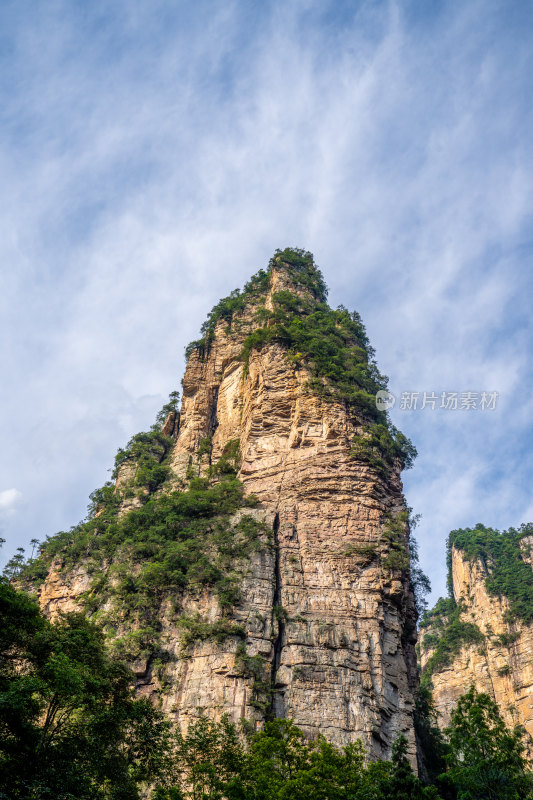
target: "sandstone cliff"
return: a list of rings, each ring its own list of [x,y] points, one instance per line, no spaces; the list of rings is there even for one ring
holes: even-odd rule
[[[455,532],[451,535],[449,545],[449,579],[452,596],[449,600],[441,600],[422,622],[420,634],[420,653],[423,678],[432,688],[433,699],[439,715],[439,725],[444,728],[449,724],[451,712],[460,696],[473,684],[478,691],[487,692],[498,704],[508,726],[522,725],[528,733],[524,739],[530,758],[533,754],[533,622],[531,615],[533,599],[533,582],[531,570],[531,547],[533,539],[528,525],[517,531],[508,531],[501,534],[479,525],[475,529]]]
[[[401,731],[408,737],[411,758],[414,763],[413,696],[417,680],[414,649],[416,615],[409,577],[407,514],[399,475],[409,447],[373,404],[373,393],[381,384],[358,316],[327,308],[323,282],[308,253],[284,250],[239,293],[234,293],[215,308],[204,326],[202,339],[190,346],[180,412],[173,406],[158,429],[136,440],[117,460],[116,483],[95,493],[90,521],[42,548],[39,599],[48,614],[83,607],[105,624],[111,641],[121,648],[134,666],[139,692],[157,699],[170,717],[183,727],[202,711],[217,719],[223,714],[258,725],[270,715],[291,717],[309,736],[321,733],[339,745],[362,738],[372,757],[389,757],[392,742]]]

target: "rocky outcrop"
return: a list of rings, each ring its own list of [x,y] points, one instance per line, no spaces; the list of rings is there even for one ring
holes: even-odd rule
[[[408,736],[410,756],[414,764],[413,695],[417,680],[414,650],[416,614],[407,569],[384,566],[392,542],[382,534],[386,521],[405,510],[398,459],[386,471],[352,454],[352,440],[363,424],[342,399],[331,399],[309,390],[310,371],[304,359],[289,359],[283,343],[272,341],[251,349],[247,361],[242,356],[244,338],[257,327],[256,314],[259,305],[272,310],[274,293],[284,290],[312,299],[312,291],[296,281],[281,261],[271,268],[265,298],[253,298],[229,320],[219,318],[208,338],[191,352],[184,379],[181,413],[166,424],[165,435],[174,437],[167,461],[171,473],[159,492],[183,488],[192,475],[202,476],[223,457],[229,443],[237,443],[240,459],[238,475],[247,496],[256,495],[258,506],[245,512],[266,525],[259,548],[251,555],[243,573],[241,599],[228,617],[210,588],[183,596],[178,613],[170,597],[161,604],[159,648],[165,655],[155,651],[133,658],[139,693],[159,699],[168,715],[183,727],[202,711],[217,719],[225,713],[259,726],[269,715],[289,717],[310,736],[321,733],[340,746],[361,738],[374,758],[390,756],[392,742],[400,732]],[[52,569],[39,592],[44,609],[74,608],[77,593],[88,589],[82,563],[70,574]],[[205,637],[185,644],[178,617],[184,614],[210,624],[229,618],[237,633],[220,639]],[[119,471],[117,486],[123,490],[135,471],[129,461]],[[128,510],[141,501],[128,499]],[[401,548],[407,548],[407,529]]]
[[[432,692],[441,727],[446,727],[459,697],[473,684],[478,691],[487,692],[498,704],[504,720],[509,726],[522,725],[527,733],[525,740],[529,755],[533,756],[533,627],[517,618],[509,621],[510,602],[504,595],[497,596],[488,592],[486,582],[491,566],[482,559],[468,559],[462,549],[452,546],[450,551],[451,559],[451,574],[454,600],[460,605],[459,621],[476,625],[481,634],[476,642],[464,642],[447,662],[433,670],[431,676]],[[442,637],[442,628],[437,625],[438,620],[434,618],[420,632],[420,650],[422,671],[429,670],[437,641]],[[522,540],[524,560],[531,564],[529,552],[533,538],[527,537]]]

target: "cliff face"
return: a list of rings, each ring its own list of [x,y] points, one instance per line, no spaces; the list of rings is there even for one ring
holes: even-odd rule
[[[455,610],[441,602],[441,609],[430,613],[427,624],[422,626],[420,634],[420,652],[423,675],[431,682],[434,703],[439,714],[439,725],[444,728],[449,724],[451,713],[461,695],[473,684],[478,691],[487,692],[498,704],[504,720],[509,726],[522,725],[527,733],[524,740],[529,756],[533,755],[533,624],[519,616],[513,609],[513,598],[489,590],[495,566],[502,567],[484,553],[478,557],[452,544],[450,550],[450,570]],[[520,537],[521,567],[531,567],[530,549],[533,542],[533,536]],[[450,645],[449,655],[442,657],[443,644],[447,639]],[[533,599],[528,587],[524,586],[524,596]]]
[[[117,473],[118,520],[146,513],[146,499],[184,492],[223,482],[232,458],[244,491],[243,508],[233,509],[223,524],[238,537],[243,521],[253,533],[253,545],[225,559],[229,577],[239,582],[239,592],[229,604],[207,576],[180,588],[158,589],[157,640],[142,636],[142,601],[129,616],[115,615],[109,636],[130,636],[129,656],[138,678],[138,692],[160,700],[168,715],[183,727],[201,711],[217,719],[223,714],[258,725],[270,715],[289,717],[309,735],[320,733],[342,746],[361,737],[373,757],[389,757],[392,742],[401,731],[408,737],[412,762],[416,753],[412,717],[416,670],[414,650],[416,613],[405,560],[408,533],[400,477],[401,459],[354,456],[354,437],[366,441],[379,421],[357,411],[344,398],[313,390],[313,359],[290,348],[280,335],[266,338],[242,352],[248,336],[260,326],[272,328],[281,291],[287,303],[317,306],[317,288],[300,281],[294,270],[279,257],[261,280],[262,290],[248,297],[230,317],[215,318],[204,339],[191,349],[184,381],[181,413],[171,412],[163,427],[165,479],[157,488],[128,491],[140,466],[134,458],[125,458]],[[143,559],[110,550],[98,561],[70,563],[63,555],[67,546],[52,556],[38,597],[49,614],[86,606],[103,619],[113,611],[118,586],[138,575]],[[101,537],[105,505],[95,510],[94,541]],[[107,579],[115,592],[99,598],[97,586]],[[390,533],[391,521],[400,520],[400,541]],[[219,564],[222,532],[210,557]],[[361,358],[361,343],[348,343]],[[90,537],[83,552],[91,553]]]

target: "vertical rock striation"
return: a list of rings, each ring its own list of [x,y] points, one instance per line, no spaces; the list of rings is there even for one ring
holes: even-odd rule
[[[499,534],[479,526],[472,531],[460,531],[458,536],[451,535],[449,546],[449,581],[453,596],[447,601],[441,600],[422,622],[420,637],[420,652],[423,680],[430,684],[441,727],[446,727],[459,697],[472,685],[491,696],[498,704],[505,722],[510,726],[521,725],[526,730],[525,742],[529,756],[533,755],[533,626],[528,607],[533,601],[533,579],[528,573],[531,569],[531,549],[533,538],[526,525],[521,531],[511,531]],[[503,552],[502,544],[513,546]],[[499,545],[498,550],[491,548],[491,542]]]
[[[268,271],[258,273],[241,296],[234,293],[212,311],[202,339],[190,346],[180,413],[172,410],[163,426],[157,458],[165,479],[136,491],[131,490],[139,464],[132,455],[119,466],[115,492],[117,526],[169,496],[223,482],[233,464],[244,493],[243,507],[233,511],[225,525],[236,532],[241,524],[256,525],[255,544],[228,567],[231,580],[239,579],[239,593],[228,606],[206,580],[158,591],[157,641],[142,637],[142,607],[109,627],[110,638],[140,633],[129,654],[137,675],[139,692],[160,699],[166,712],[183,727],[201,711],[217,719],[223,714],[259,725],[270,716],[290,717],[310,736],[320,733],[341,746],[362,737],[372,757],[389,757],[393,740],[400,732],[406,734],[414,763],[413,696],[417,681],[415,656],[416,614],[408,567],[408,522],[400,475],[405,441],[372,406],[372,389],[381,385],[365,340],[353,333],[361,324],[345,312],[332,312],[326,307],[323,283],[309,253],[284,251],[273,258]],[[68,566],[69,542],[49,555],[39,600],[48,613],[84,605],[103,618],[117,600],[97,593],[104,579],[113,587],[137,576],[144,567],[125,545],[88,566],[82,560]],[[346,355],[326,354],[329,374],[320,374],[320,349],[336,336]],[[323,337],[300,336],[314,313],[329,326]],[[94,531],[96,546],[104,524],[105,510]],[[353,375],[361,375],[361,385],[345,388]],[[345,364],[353,371],[344,379]]]

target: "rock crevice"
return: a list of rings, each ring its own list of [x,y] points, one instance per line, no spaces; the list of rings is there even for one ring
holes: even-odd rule
[[[281,663],[285,629],[284,612],[282,601],[282,578],[280,564],[279,530],[280,524],[279,514],[275,513],[273,525],[274,569],[274,584],[272,618],[272,628],[274,633],[272,666],[271,673],[271,685],[272,697],[270,713],[271,717],[283,717],[283,695],[281,690],[284,684],[278,685],[278,673]]]

